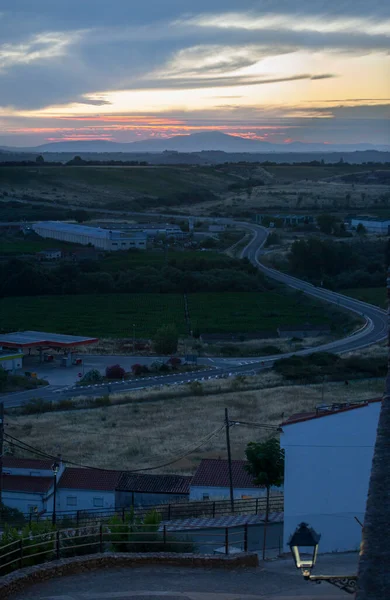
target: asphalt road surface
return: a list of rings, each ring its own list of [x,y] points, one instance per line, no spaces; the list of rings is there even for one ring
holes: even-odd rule
[[[365,319],[365,326],[355,333],[342,339],[293,353],[303,355],[318,351],[330,351],[336,353],[344,353],[360,349],[385,340],[387,336],[387,315],[385,311],[377,307],[326,289],[316,287],[306,282],[267,267],[261,263],[260,258],[268,233],[266,229],[260,226],[244,222],[238,222],[231,219],[211,219],[222,223],[238,226],[251,232],[253,237],[242,252],[241,257],[247,258],[268,277],[311,296],[358,314]],[[230,377],[240,374],[250,374],[272,367],[275,360],[291,356],[293,352],[255,359],[251,357],[247,359],[215,359],[212,369],[185,374],[179,373],[153,377],[144,377],[129,381],[83,387],[52,385],[36,390],[16,393],[0,396],[6,408],[17,407],[35,397],[56,401],[81,395],[95,397],[118,392],[127,392],[154,387],[188,384],[194,381],[204,381],[209,379]]]

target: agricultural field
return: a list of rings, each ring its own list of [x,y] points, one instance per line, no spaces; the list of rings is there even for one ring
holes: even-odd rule
[[[255,421],[277,426],[284,420],[294,413],[313,410],[318,404],[362,400],[380,397],[383,392],[384,380],[350,381],[348,388],[342,382],[311,385],[283,386],[274,373],[266,373],[261,376],[204,382],[204,395],[191,395],[190,385],[158,390],[142,390],[127,394],[111,396],[112,401],[124,403],[95,409],[55,412],[25,416],[7,415],[7,432],[26,443],[52,454],[58,451],[59,440],[62,454],[66,459],[103,468],[124,469],[137,469],[158,466],[198,446],[200,440],[223,425],[225,407],[229,408],[230,419],[248,421],[248,415],[256,415]],[[226,435],[222,429],[218,434],[194,452],[177,462],[156,472],[192,474],[202,458],[226,457]],[[251,441],[262,441],[269,435],[269,431],[247,427],[234,427],[231,432],[232,455],[234,459],[243,459],[246,444]]]
[[[11,297],[0,299],[0,329],[15,330],[38,330],[68,334],[119,338],[132,337],[135,324],[134,332],[137,338],[153,336],[158,328],[163,324],[175,324],[180,334],[187,334],[184,313],[184,303],[183,296],[179,294],[98,294],[88,295]]]
[[[105,338],[123,338],[132,336],[134,323],[137,338],[153,336],[157,329],[164,324],[175,324],[180,335],[188,334],[184,313],[184,300],[181,294],[114,294],[12,297],[0,299],[0,329],[15,330],[29,329],[79,335],[87,335]],[[192,327],[202,332],[252,332],[262,330],[275,330],[280,324],[328,323],[335,324],[335,313],[320,304],[297,295],[272,292],[238,292],[230,293],[189,294],[188,299]],[[337,313],[345,324],[346,318],[345,314]]]
[[[70,252],[74,247],[80,248],[80,244],[73,244],[56,240],[45,238],[41,238],[35,235],[27,236],[3,236],[0,240],[0,255],[7,255],[34,254],[37,252],[51,248],[61,249]]]
[[[386,289],[383,287],[376,288],[347,289],[339,290],[344,294],[365,302],[375,305],[385,309],[387,308]]]
[[[239,332],[255,332],[261,330],[275,330],[280,325],[291,325],[308,323],[315,324],[321,323],[332,324],[332,317],[322,305],[296,294],[269,292],[241,292],[237,293],[208,293],[190,294],[188,297],[189,311],[193,330],[198,330],[202,333]]]

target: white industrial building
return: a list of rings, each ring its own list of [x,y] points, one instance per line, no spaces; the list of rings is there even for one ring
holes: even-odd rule
[[[379,235],[388,235],[389,228],[390,224],[390,220],[384,219],[379,219],[367,217],[361,216],[363,217],[355,217],[351,219],[351,228],[356,229],[359,224],[363,225],[368,233],[375,233]]]
[[[381,399],[348,404],[319,407],[315,412],[295,414],[282,424],[281,446],[285,451],[284,505],[284,550],[288,551],[288,539],[302,521],[308,524],[321,534],[320,551],[324,553],[334,552],[355,551],[359,549],[362,536],[361,524],[364,519],[376,434],[381,406]]]
[[[127,233],[117,230],[105,229],[56,221],[43,222],[35,223],[32,227],[35,232],[42,237],[54,239],[66,242],[92,246],[106,251],[124,250],[132,248],[146,249],[147,241],[147,236],[141,232]]]

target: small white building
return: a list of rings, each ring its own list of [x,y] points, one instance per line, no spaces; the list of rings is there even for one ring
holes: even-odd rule
[[[212,500],[229,499],[230,495],[230,486],[228,461],[221,459],[203,459],[200,464],[194,476],[190,485],[190,500]],[[232,477],[234,492],[234,499],[243,499],[261,497],[266,496],[266,489],[253,483],[253,477],[246,471],[245,466],[248,462],[244,460],[232,460]],[[273,493],[278,493],[282,492],[283,488],[272,488]]]
[[[95,510],[99,509],[104,510],[115,508],[116,491],[122,471],[104,471],[82,468],[71,468],[67,467],[64,472],[58,483],[58,491],[56,505],[56,510],[61,511],[76,512],[80,510]]]
[[[13,373],[18,370],[22,369],[23,363],[23,353],[17,350],[16,351],[10,350],[4,350],[0,346],[0,366],[5,370]]]
[[[83,245],[90,245],[96,248],[108,251],[135,249],[146,249],[147,241],[147,237],[145,233],[139,232],[126,233],[122,231],[105,229],[80,225],[57,221],[37,222],[32,227],[35,232],[42,237]]]
[[[3,456],[3,488],[2,499],[5,506],[17,509],[26,515],[30,513],[39,513],[51,512],[53,508],[54,474],[52,468],[53,461],[29,458],[19,458],[11,456]],[[64,469],[63,464],[59,460],[59,470],[57,474],[57,482],[60,477]]]
[[[369,233],[374,233],[380,235],[388,235],[389,228],[390,224],[390,220],[386,219],[379,219],[367,217],[361,216],[363,217],[356,217],[351,219],[351,228],[356,229],[361,223]]]
[[[284,512],[284,550],[289,551],[287,544],[290,537],[300,523],[305,521],[321,535],[319,552],[338,552],[358,550],[362,535],[361,527],[356,519],[363,523],[377,427],[381,405],[381,398],[370,401],[317,408],[316,412],[294,415],[282,424],[281,446],[285,449]]]

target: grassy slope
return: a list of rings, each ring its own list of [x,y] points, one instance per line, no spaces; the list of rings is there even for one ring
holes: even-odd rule
[[[374,398],[380,396],[383,390],[383,380],[351,381],[347,389],[343,383],[319,385],[266,388],[277,383],[272,373],[251,379],[251,385],[244,384],[243,389],[234,390],[234,379],[203,384],[213,386],[224,386],[225,393],[202,396],[180,397],[181,388],[175,386],[169,399],[97,409],[19,417],[7,416],[7,432],[31,445],[51,453],[57,451],[59,439],[62,455],[70,460],[101,467],[119,469],[144,468],[158,465],[182,453],[183,448],[196,447],[199,440],[223,424],[224,408],[228,406],[231,419],[252,420],[277,425],[293,413],[309,410],[322,403],[322,393],[325,402],[333,402]],[[156,471],[192,473],[201,458],[226,457],[226,443],[224,430],[196,452],[169,467]],[[231,433],[233,459],[242,459],[247,442],[262,440],[268,436],[270,432],[246,427],[235,427]],[[132,400],[140,400],[158,396],[161,391],[145,392],[131,394]]]
[[[348,295],[365,302],[385,308],[387,307],[386,292],[385,288],[380,287],[378,288],[371,288],[351,289],[341,290],[342,293]]]
[[[54,296],[3,298],[0,302],[0,328],[11,330],[31,329],[103,337],[131,337],[133,324],[135,324],[137,337],[152,336],[161,324],[175,323],[180,334],[186,334],[187,330],[184,315],[184,303],[182,294],[101,294],[94,295]],[[318,323],[329,322],[329,317],[325,314],[322,306],[305,299],[295,299],[290,295],[285,296],[271,292],[255,293],[226,293],[192,294],[188,297],[192,326],[199,328],[203,332],[242,332],[276,328],[279,324]]]
[[[91,196],[95,189],[98,193],[105,192],[107,200],[116,200],[116,192],[142,195],[163,196],[175,193],[190,191],[195,188],[201,188],[216,192],[226,190],[230,181],[229,177],[213,168],[197,167],[64,167],[39,168],[5,167],[0,170],[0,187],[13,186],[16,191],[22,188],[44,192],[66,192],[82,193],[84,189]],[[236,177],[231,179],[236,182]]]
[[[312,167],[308,166],[300,166],[292,165],[284,166],[280,165],[274,166],[267,166],[266,170],[272,174],[276,180],[283,180],[298,181],[308,179],[314,181],[347,174],[361,172],[369,170],[368,166],[362,165],[344,165],[342,167],[325,165]],[[387,169],[384,165],[383,170]]]

